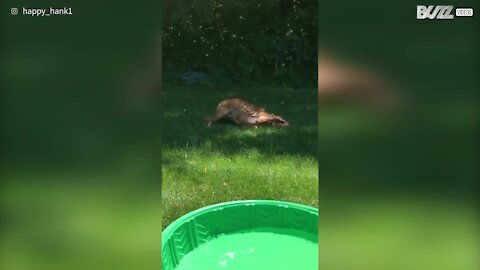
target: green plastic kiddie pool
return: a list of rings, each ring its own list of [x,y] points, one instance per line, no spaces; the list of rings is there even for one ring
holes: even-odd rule
[[[318,209],[300,204],[278,201],[253,200],[222,203],[209,206],[193,211],[181,217],[168,226],[162,233],[162,270],[213,270],[218,269],[227,270],[289,270],[293,269],[306,270],[318,270]]]

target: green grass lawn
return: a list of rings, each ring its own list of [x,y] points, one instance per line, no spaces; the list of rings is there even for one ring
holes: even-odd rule
[[[163,89],[162,156],[162,177],[163,227],[167,226],[174,220],[192,210],[215,203],[237,200],[256,199],[284,200],[314,206],[318,205],[318,163],[316,159],[317,139],[317,101],[315,89],[292,89],[277,87],[225,88],[201,86],[187,86],[175,84],[165,84]],[[212,116],[219,101],[232,97],[239,97],[266,108],[269,112],[283,116],[291,123],[289,128],[264,127],[256,129],[252,127],[245,127],[227,123],[220,123],[208,128],[205,118]]]

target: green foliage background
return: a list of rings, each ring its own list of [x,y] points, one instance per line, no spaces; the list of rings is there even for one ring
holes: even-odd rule
[[[165,77],[171,79],[180,73],[190,70],[202,71],[210,74],[208,84],[237,85],[268,84],[272,83],[296,87],[315,86],[316,76],[317,34],[317,2],[309,0],[277,0],[255,1],[213,0],[208,1],[190,0],[164,1],[163,26],[163,58]]]

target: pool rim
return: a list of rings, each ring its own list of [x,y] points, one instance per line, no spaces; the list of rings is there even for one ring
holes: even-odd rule
[[[234,201],[224,202],[206,206],[192,211],[185,214],[178,218],[170,224],[162,231],[161,238],[161,247],[163,251],[163,249],[173,232],[186,222],[187,222],[203,214],[215,209],[228,207],[243,206],[263,205],[270,206],[282,207],[287,208],[294,208],[300,210],[305,211],[318,216],[318,208],[298,203],[284,201],[272,200],[238,200]]]

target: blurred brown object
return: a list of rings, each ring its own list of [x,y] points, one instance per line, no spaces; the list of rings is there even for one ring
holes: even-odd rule
[[[392,108],[398,106],[399,99],[398,92],[394,90],[393,84],[387,79],[385,75],[377,71],[374,71],[364,66],[356,66],[340,60],[331,54],[320,49],[318,55],[318,99],[320,104],[334,104],[345,103],[377,108]]]

